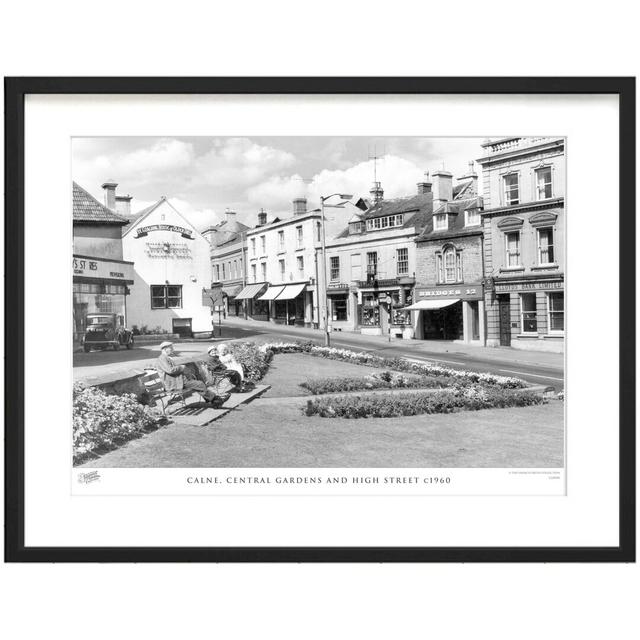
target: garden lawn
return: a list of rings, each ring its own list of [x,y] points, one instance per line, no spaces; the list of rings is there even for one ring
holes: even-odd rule
[[[277,397],[310,396],[310,392],[300,387],[300,383],[306,380],[333,377],[348,377],[352,376],[365,377],[373,373],[380,374],[381,369],[346,362],[342,362],[305,354],[285,354],[274,355],[267,375],[260,383],[271,385],[271,389],[266,393],[264,397]]]
[[[344,467],[499,467],[559,467],[563,465],[563,428],[564,402],[552,399],[548,404],[514,409],[498,409],[396,418],[351,420],[305,417],[301,410],[305,398],[284,398],[258,399],[233,411],[218,421],[204,427],[169,426],[130,442],[120,448],[84,465],[88,467]]]

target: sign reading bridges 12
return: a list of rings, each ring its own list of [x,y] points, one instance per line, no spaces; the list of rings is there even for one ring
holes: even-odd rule
[[[178,233],[183,237],[189,239],[193,239],[192,230],[173,225],[163,224],[156,224],[143,227],[139,227],[136,231],[136,238],[144,237],[148,235],[148,233],[155,231],[168,231]]]

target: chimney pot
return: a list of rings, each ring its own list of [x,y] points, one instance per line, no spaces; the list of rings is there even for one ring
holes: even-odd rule
[[[293,215],[301,215],[307,212],[307,198],[297,198],[292,201],[293,205]]]
[[[266,224],[267,222],[267,213],[262,207],[258,214],[258,226],[262,226]]]

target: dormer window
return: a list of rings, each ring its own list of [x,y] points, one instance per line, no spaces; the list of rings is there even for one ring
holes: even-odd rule
[[[469,210],[465,210],[464,214],[465,216],[465,227],[473,226],[477,226],[481,224],[481,220],[480,213],[479,209],[473,209]]]
[[[403,214],[397,214],[389,216],[383,216],[375,218],[371,218],[366,221],[366,227],[367,231],[383,229],[402,226],[404,220],[403,218]]]
[[[359,222],[354,222],[349,224],[349,233],[352,234],[356,234],[360,233],[364,230],[364,226],[362,222],[358,221]]]
[[[444,213],[434,215],[433,220],[433,225],[434,231],[448,230],[448,214]]]

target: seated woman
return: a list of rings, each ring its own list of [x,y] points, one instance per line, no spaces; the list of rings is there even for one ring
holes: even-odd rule
[[[238,362],[225,344],[209,347],[208,353],[211,359],[215,363],[219,363],[219,369],[223,371],[236,390],[242,389],[244,380],[244,372],[241,364]]]

